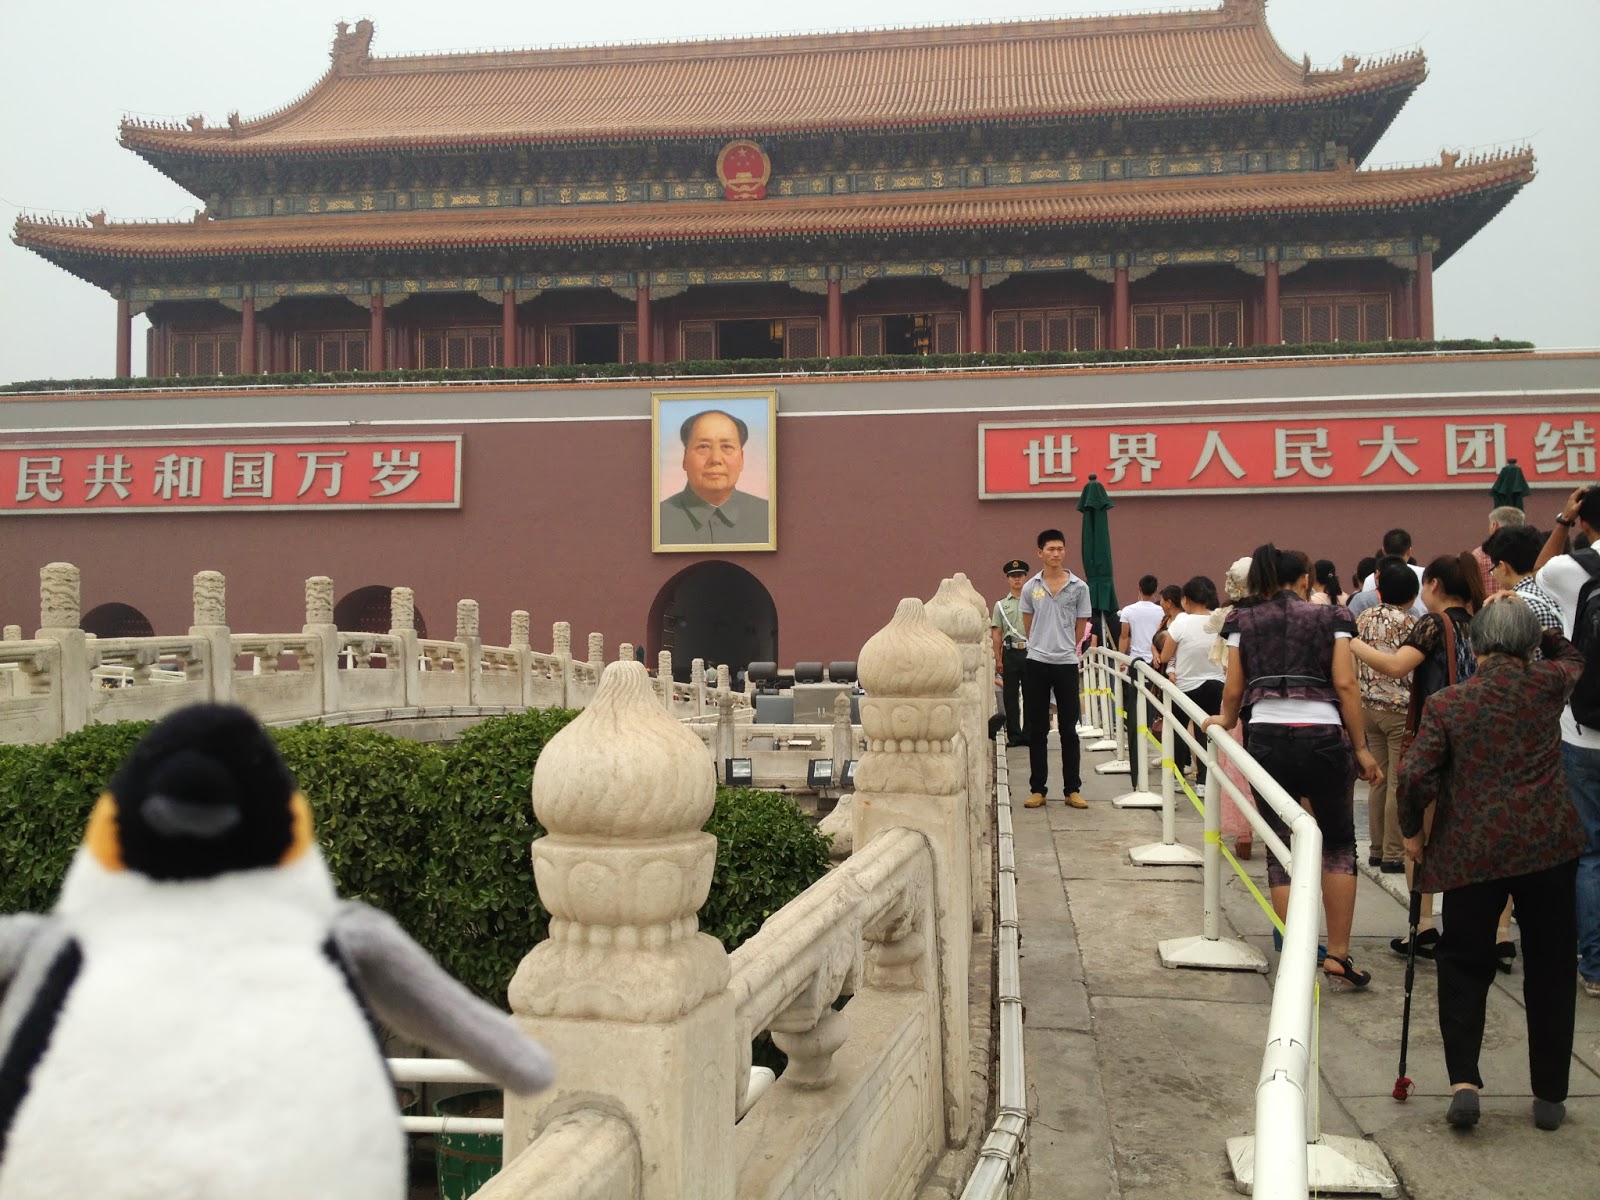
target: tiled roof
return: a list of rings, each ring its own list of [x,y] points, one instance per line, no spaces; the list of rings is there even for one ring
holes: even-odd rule
[[[1531,151],[1497,157],[1428,167],[1060,185],[891,195],[877,194],[740,202],[715,201],[352,214],[167,223],[72,223],[17,220],[15,241],[50,257],[138,260],[369,252],[378,254],[488,247],[526,247],[794,238],[807,236],[1097,225],[1111,222],[1147,224],[1246,217],[1402,209],[1523,184],[1533,175]]]
[[[226,156],[650,138],[760,136],[819,130],[904,128],[954,122],[994,122],[1140,112],[1176,112],[1315,103],[1358,94],[1415,87],[1427,73],[1421,52],[1319,72],[1284,55],[1266,27],[1262,0],[1225,0],[1219,9],[1112,17],[1062,19],[834,34],[473,54],[372,58],[370,22],[338,36],[329,73],[300,99],[268,117],[221,126],[123,123],[123,144],[145,153]]]

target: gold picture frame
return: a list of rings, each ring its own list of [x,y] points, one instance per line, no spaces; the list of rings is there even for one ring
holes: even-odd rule
[[[777,476],[776,447],[777,392],[773,389],[721,389],[704,391],[652,393],[651,477],[652,481],[652,550],[661,553],[702,552],[732,553],[776,551]]]

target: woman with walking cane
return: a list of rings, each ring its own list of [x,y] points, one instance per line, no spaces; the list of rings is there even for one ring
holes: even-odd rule
[[[1508,895],[1515,902],[1522,930],[1533,1121],[1542,1130],[1556,1130],[1564,1120],[1576,1001],[1575,876],[1586,836],[1566,791],[1560,753],[1559,716],[1584,667],[1584,657],[1559,632],[1544,629],[1519,595],[1503,592],[1490,597],[1469,628],[1478,674],[1427,698],[1414,742],[1401,761],[1397,782],[1398,810],[1406,857],[1415,864],[1415,889],[1444,892],[1444,930],[1437,948],[1439,1020],[1453,1096],[1445,1120],[1458,1129],[1475,1125],[1479,1118],[1479,1061],[1488,991],[1496,971],[1495,929]],[[1434,808],[1431,829],[1424,849],[1424,813]],[[1542,661],[1530,661],[1535,647],[1544,651]]]

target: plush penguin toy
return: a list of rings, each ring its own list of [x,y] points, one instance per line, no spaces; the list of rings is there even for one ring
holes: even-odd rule
[[[393,1089],[367,1013],[443,1055],[462,1058],[516,1093],[533,1093],[552,1082],[552,1061],[507,1018],[452,979],[383,912],[339,898],[313,836],[311,813],[263,728],[241,708],[199,705],[168,716],[140,742],[98,802],[52,914],[0,917],[0,1199],[189,1200],[398,1200],[405,1194],[406,1150]]]

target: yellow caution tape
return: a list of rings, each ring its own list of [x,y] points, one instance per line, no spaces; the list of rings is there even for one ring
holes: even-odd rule
[[[1204,830],[1204,841],[1208,844],[1215,844],[1249,891],[1280,933],[1284,933],[1284,926],[1271,904],[1235,857],[1222,841],[1220,830]],[[1205,814],[1204,803],[1192,788],[1187,780],[1177,768],[1174,759],[1167,758],[1161,761],[1161,766],[1171,771],[1178,784],[1203,818]]]
[[[1161,745],[1161,739],[1155,736],[1151,731],[1148,726],[1140,725],[1139,732],[1145,735],[1151,743],[1155,745],[1159,748]]]

